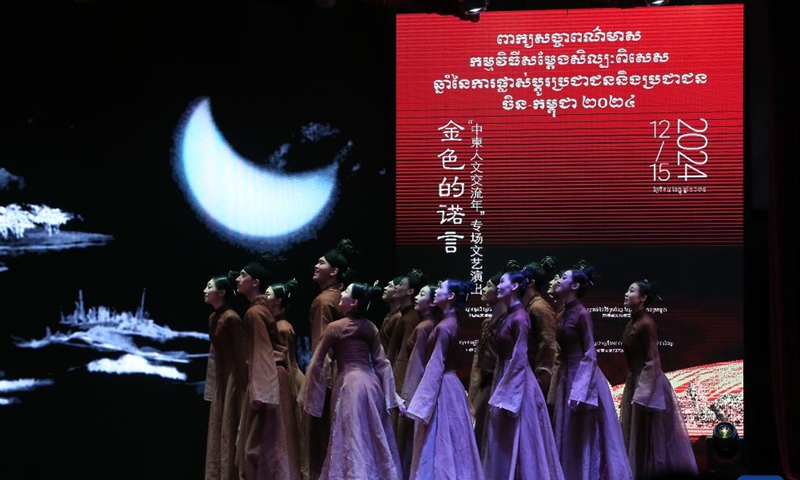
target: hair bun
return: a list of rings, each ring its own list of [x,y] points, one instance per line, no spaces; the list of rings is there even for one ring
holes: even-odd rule
[[[517,271],[522,270],[523,267],[519,263],[517,260],[512,259],[507,261],[505,268],[506,273],[507,272],[512,271]]]
[[[559,265],[556,257],[547,255],[543,258],[540,263],[542,267],[548,274],[553,275],[557,272]]]
[[[360,252],[357,251],[352,241],[347,238],[343,238],[337,243],[336,249],[341,253],[347,256],[354,255],[358,255]]]

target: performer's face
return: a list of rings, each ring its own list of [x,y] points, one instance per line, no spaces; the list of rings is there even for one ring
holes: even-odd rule
[[[628,289],[624,295],[624,306],[628,307],[634,310],[642,303],[644,299],[640,293],[640,289],[638,284],[634,282],[630,285]]]
[[[482,290],[481,301],[489,305],[496,303],[498,299],[498,292],[496,284],[495,286],[489,279],[486,283]]]
[[[392,301],[395,297],[396,291],[396,287],[393,280],[390,280],[385,287],[383,291],[382,299],[387,302]]]
[[[339,305],[340,311],[345,314],[351,311],[357,304],[357,300],[353,299],[352,292],[353,287],[351,283],[342,294]]]
[[[219,299],[222,293],[221,291],[217,289],[214,283],[213,279],[208,281],[208,282],[204,290],[204,298],[206,303],[213,303]]]
[[[414,292],[410,288],[410,283],[408,278],[406,276],[395,288],[395,298],[400,299],[409,295]]]
[[[575,283],[573,280],[573,275],[571,270],[567,270],[560,278],[555,286],[555,293],[558,295],[564,295],[568,293],[573,290],[577,290],[579,288],[579,284]]]
[[[278,299],[272,286],[269,286],[266,291],[266,297],[267,303],[270,308],[274,308],[280,305],[280,299]]]
[[[449,282],[450,281],[446,280],[440,283],[434,294],[434,304],[439,307],[443,309],[446,307],[453,295],[450,291],[449,286]]]
[[[249,293],[257,286],[257,280],[252,277],[245,270],[241,270],[239,275],[236,280],[237,288],[237,292],[247,295]]]
[[[415,308],[418,312],[423,313],[427,312],[431,306],[431,292],[429,286],[424,286],[415,298]]]
[[[550,281],[548,287],[547,293],[551,295],[554,295],[556,286],[560,279],[560,275],[556,274]]]
[[[504,274],[501,278],[500,282],[497,287],[497,299],[504,300],[510,298],[513,293],[519,286],[517,283],[512,282],[508,274]]]
[[[332,277],[336,275],[335,268],[327,260],[324,256],[320,256],[314,268],[313,280],[318,283],[324,284],[326,282]]]

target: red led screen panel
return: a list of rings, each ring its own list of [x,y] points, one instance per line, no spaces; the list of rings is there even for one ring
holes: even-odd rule
[[[629,314],[622,306],[622,294],[634,280],[657,278],[664,296],[651,310],[658,324],[663,368],[668,372],[696,372],[694,383],[677,386],[691,433],[708,434],[721,415],[743,429],[741,360],[742,356],[743,122],[743,4],[652,8],[547,10],[482,13],[477,23],[439,15],[397,15],[396,118],[396,240],[400,268],[421,267],[437,280],[448,277],[475,279],[478,289],[512,257],[523,264],[551,255],[558,257],[562,269],[587,258],[601,274],[584,302],[593,314],[598,361],[613,386],[624,382],[625,362],[618,344]],[[463,331],[464,366],[477,336],[477,325],[486,312],[478,294],[470,299],[471,321]],[[725,383],[711,372],[721,364],[726,370]]]

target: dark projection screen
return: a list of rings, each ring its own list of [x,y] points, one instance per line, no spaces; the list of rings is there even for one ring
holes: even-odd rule
[[[599,276],[583,301],[593,314],[598,361],[618,401],[626,369],[620,341],[627,318],[622,296],[633,281],[647,279],[660,283],[663,297],[650,308],[658,325],[662,364],[679,397],[691,435],[706,435],[722,419],[733,422],[743,433],[743,5],[710,5],[688,7],[484,12],[477,23],[450,17],[410,14],[397,16],[396,239],[399,265],[422,264],[436,277],[472,278],[479,286],[513,258],[525,264],[553,254],[565,270],[583,258],[594,265]],[[465,329],[463,343],[466,366],[483,311],[478,295],[472,295],[472,328]]]

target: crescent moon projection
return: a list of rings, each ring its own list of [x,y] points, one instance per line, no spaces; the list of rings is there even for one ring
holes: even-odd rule
[[[333,161],[330,165],[308,172],[286,173],[260,166],[240,156],[227,142],[214,122],[208,98],[203,98],[188,109],[182,127],[178,132],[175,162],[175,174],[189,202],[204,222],[226,240],[253,249],[281,250],[298,241],[312,237],[328,217],[336,200],[338,161]]]

